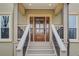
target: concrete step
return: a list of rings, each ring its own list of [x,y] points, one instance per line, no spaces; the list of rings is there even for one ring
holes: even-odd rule
[[[40,48],[40,50],[44,49],[42,50],[47,49],[53,49],[53,48],[50,44],[49,42],[33,42],[29,43],[28,49],[30,49],[35,50],[33,49],[37,50],[35,49],[39,50]]]
[[[54,50],[29,50],[28,49],[27,54],[54,54]]]
[[[56,53],[52,46],[54,45],[51,46],[50,42],[29,42],[28,48],[26,54],[26,56],[56,56]]]
[[[25,56],[57,56],[54,54],[28,54]]]
[[[47,47],[42,47],[36,46],[38,47],[31,47],[31,46],[27,49],[38,50],[49,50],[53,49],[53,48],[49,46]]]
[[[50,46],[50,43],[48,42],[31,42],[30,41],[29,46]]]

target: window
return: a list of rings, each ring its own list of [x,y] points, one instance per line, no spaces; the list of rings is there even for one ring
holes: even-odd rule
[[[75,15],[70,15],[69,18],[69,33],[68,31],[69,35],[68,34],[69,38],[70,39],[76,39],[77,37],[77,16]]]
[[[8,39],[9,37],[9,16],[7,15],[0,15],[0,39]]]

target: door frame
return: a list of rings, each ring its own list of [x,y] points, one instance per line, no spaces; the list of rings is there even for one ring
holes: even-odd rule
[[[30,17],[49,17],[50,21],[49,20],[49,25],[53,24],[52,23],[51,21],[52,19],[52,15],[50,14],[29,14],[27,17],[29,25],[30,23]],[[29,36],[29,40],[31,43],[30,37],[32,36]],[[52,28],[49,28],[49,32],[50,30]],[[49,42],[50,40],[50,36],[49,37]],[[48,33],[50,34],[50,32]],[[29,31],[29,33],[30,33],[30,32]],[[34,42],[34,41],[33,40],[33,42]]]
[[[45,30],[45,23],[46,21],[45,21],[45,17],[37,17],[37,16],[33,17],[33,24],[34,25],[33,28],[34,30],[33,30],[34,32],[33,32],[34,34],[33,34],[34,36],[33,36],[34,38],[33,38],[33,41],[45,41],[46,40],[46,32],[44,31],[43,35],[41,33],[37,33],[36,30],[38,29],[36,28],[36,21],[37,21],[37,19],[39,19],[39,21],[42,19],[43,19],[44,22],[43,22],[44,28],[43,28]],[[43,36],[40,36],[40,34]],[[40,39],[38,39],[38,36]],[[40,31],[40,28],[39,28]],[[38,23],[39,24],[39,23]],[[40,37],[39,36],[40,36]]]

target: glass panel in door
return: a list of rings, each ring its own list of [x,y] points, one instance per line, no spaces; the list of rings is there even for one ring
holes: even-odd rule
[[[35,21],[34,28],[34,33],[35,31],[34,40],[37,41],[45,41],[45,17],[35,17],[34,20],[35,18],[34,23]]]

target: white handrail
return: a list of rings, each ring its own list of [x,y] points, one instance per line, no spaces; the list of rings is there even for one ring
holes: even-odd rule
[[[52,26],[52,30],[55,36],[57,42],[60,48],[60,50],[65,51],[66,51],[66,48],[63,42],[62,41],[62,40],[58,34],[56,30],[54,25],[52,23],[51,28]]]
[[[27,37],[30,26],[31,25],[27,25],[23,35],[17,47],[17,50],[21,50],[23,48],[26,38]]]

